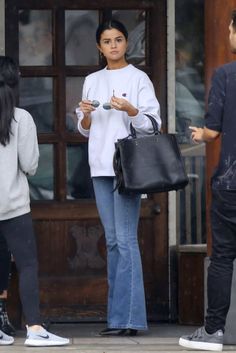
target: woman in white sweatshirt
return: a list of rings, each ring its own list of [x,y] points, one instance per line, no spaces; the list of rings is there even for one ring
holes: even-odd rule
[[[14,258],[19,275],[19,288],[21,301],[27,327],[27,337],[25,341],[25,345],[30,346],[47,346],[68,344],[69,340],[52,334],[45,330],[41,325],[39,306],[38,273],[37,251],[30,210],[30,205],[29,188],[27,178],[27,174],[32,175],[35,173],[38,165],[39,154],[36,127],[32,117],[27,111],[15,107],[15,91],[18,85],[19,73],[18,67],[12,59],[4,56],[0,56],[0,196],[0,243],[7,245],[1,248],[1,257],[3,249],[12,253]],[[14,338],[2,331],[0,325],[0,345],[9,345],[14,342]],[[9,267],[6,262],[5,268],[7,272]],[[7,263],[9,258],[5,256]]]
[[[97,46],[101,54],[105,57],[107,64],[105,68],[86,77],[83,89],[83,96],[77,111],[79,132],[89,138],[89,161],[98,211],[105,231],[107,249],[108,281],[109,286],[107,316],[107,328],[100,332],[100,335],[136,335],[137,331],[147,329],[146,311],[142,269],[137,233],[141,199],[140,195],[123,195],[114,190],[116,181],[113,166],[114,145],[117,140],[126,137],[129,133],[129,126],[131,122],[138,134],[144,134],[152,131],[151,121],[144,115],[147,113],[155,118],[160,128],[161,124],[159,112],[159,104],[156,98],[152,83],[146,74],[127,62],[125,56],[127,48],[128,33],[123,24],[114,20],[100,24],[97,30],[96,35]]]

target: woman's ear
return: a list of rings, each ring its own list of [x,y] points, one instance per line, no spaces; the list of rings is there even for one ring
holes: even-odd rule
[[[103,59],[104,57],[103,53],[100,46],[97,44],[97,50],[98,48],[100,58]]]
[[[102,54],[101,48],[99,44],[96,45],[98,50],[99,50],[100,54]]]

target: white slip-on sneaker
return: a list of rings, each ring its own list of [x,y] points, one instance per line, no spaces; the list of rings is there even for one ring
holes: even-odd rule
[[[70,343],[69,339],[58,336],[49,332],[43,328],[37,331],[31,330],[33,329],[28,328],[27,331],[27,337],[25,341],[24,345],[29,346],[41,347],[46,346],[61,346],[66,345]]]
[[[6,334],[2,331],[0,329],[0,345],[9,345],[13,344],[14,340],[14,338],[13,337]]]

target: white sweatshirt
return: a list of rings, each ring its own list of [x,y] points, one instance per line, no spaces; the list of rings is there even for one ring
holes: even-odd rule
[[[146,73],[136,68],[131,64],[123,68],[114,70],[107,70],[107,68],[98,71],[87,76],[83,88],[83,99],[96,100],[100,102],[100,106],[95,111],[91,113],[91,126],[89,130],[85,130],[81,125],[83,114],[79,108],[76,109],[78,120],[78,129],[82,135],[89,138],[89,163],[92,177],[101,176],[114,176],[113,163],[113,157],[116,141],[129,135],[130,131],[129,127],[131,122],[138,134],[149,133],[153,131],[151,121],[144,115],[147,113],[153,116],[156,120],[160,128],[161,124],[160,113],[160,107],[156,97],[153,85]],[[113,109],[109,110],[104,110],[102,106],[104,103],[109,102],[114,92],[115,97],[127,99],[133,106],[139,110],[138,114],[133,117],[129,117],[127,113]]]
[[[33,175],[36,171],[38,164],[39,154],[37,138],[36,127],[32,117],[25,109],[15,108],[15,119],[12,119],[10,141],[5,147],[0,144],[0,221],[13,218],[30,212],[30,207],[29,188],[26,174]]]

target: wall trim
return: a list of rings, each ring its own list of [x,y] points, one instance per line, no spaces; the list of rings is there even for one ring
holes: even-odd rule
[[[5,53],[5,0],[0,0],[0,55],[4,55]]]
[[[175,133],[175,0],[168,0],[167,3],[167,96],[168,128],[168,133]],[[169,198],[168,207],[169,218],[168,224],[169,232],[169,246],[176,246],[176,192],[168,192],[168,200]]]
[[[167,0],[167,115],[168,133],[174,133],[176,128],[175,125],[175,55],[175,0]],[[177,272],[177,268],[176,264],[177,260],[176,251],[177,240],[176,219],[176,191],[168,192],[168,229],[169,251],[169,320],[174,322],[177,318]]]

